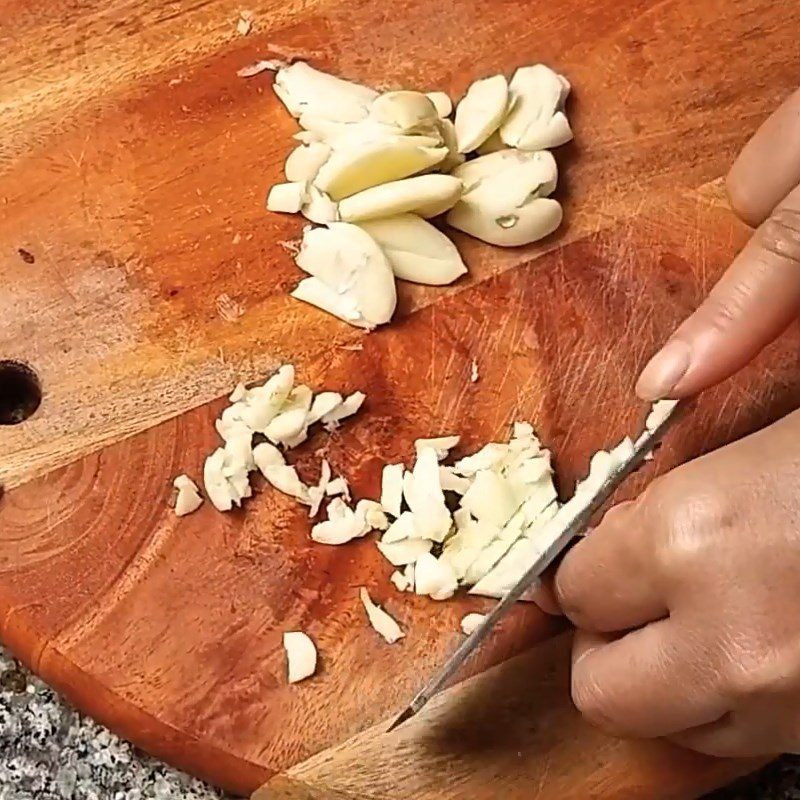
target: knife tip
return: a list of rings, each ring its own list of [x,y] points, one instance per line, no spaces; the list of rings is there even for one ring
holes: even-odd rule
[[[391,732],[410,719],[415,715],[414,709],[410,706],[408,706],[391,724],[387,730],[387,733]]]

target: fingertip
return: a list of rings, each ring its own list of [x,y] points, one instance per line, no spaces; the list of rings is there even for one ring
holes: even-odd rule
[[[739,156],[726,177],[725,183],[727,196],[732,209],[737,216],[750,227],[755,228],[762,223],[770,212],[771,208],[765,207],[763,202],[759,203],[759,199],[753,192],[753,181],[749,161]]]
[[[554,577],[550,576],[543,579],[541,583],[530,595],[530,600],[536,604],[542,611],[551,616],[564,616],[564,613],[558,603],[555,593],[553,578]]]
[[[644,401],[653,402],[670,397],[673,392],[687,373],[691,364],[691,349],[687,343],[678,339],[673,339],[666,344],[647,364],[639,376],[635,389],[637,395]]]

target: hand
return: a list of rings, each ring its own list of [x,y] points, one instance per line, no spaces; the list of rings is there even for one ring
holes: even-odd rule
[[[613,508],[592,533],[568,552],[555,576],[555,592],[559,605],[577,628],[573,656],[572,693],[575,704],[590,721],[617,735],[639,737],[668,736],[692,749],[719,756],[746,756],[800,750],[800,412],[795,412],[770,428],[678,468],[654,482],[637,500]]]
[[[645,400],[691,395],[731,375],[746,364],[766,345],[778,336],[800,312],[800,93],[799,89],[767,121],[746,146],[728,176],[727,185],[732,206],[741,218],[757,228],[753,237],[702,305],[675,333],[644,370],[637,385],[637,393]]]

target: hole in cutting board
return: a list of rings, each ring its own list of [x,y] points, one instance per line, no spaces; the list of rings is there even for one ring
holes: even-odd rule
[[[31,417],[40,406],[42,398],[41,384],[37,374],[31,367],[22,362],[14,360],[0,360],[0,425],[12,425],[21,423]]]

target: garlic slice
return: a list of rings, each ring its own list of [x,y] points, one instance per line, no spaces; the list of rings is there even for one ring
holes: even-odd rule
[[[313,181],[321,167],[329,157],[331,153],[330,146],[322,142],[315,142],[305,145],[301,145],[293,150],[287,158],[285,163],[284,170],[288,182],[300,182],[307,183]]]
[[[383,467],[382,473],[380,505],[386,513],[396,518],[400,517],[403,491],[403,479],[405,468],[403,464],[388,464]]]
[[[253,450],[253,457],[255,465],[264,476],[268,467],[285,466],[285,460],[283,455],[279,449],[270,443],[264,442],[257,445]]]
[[[288,683],[296,683],[313,675],[316,671],[317,659],[317,651],[313,642],[307,634],[299,631],[293,631],[283,633],[283,645],[286,653],[288,666]]]
[[[472,634],[482,623],[486,619],[486,614],[474,613],[469,613],[462,618],[460,626],[463,633],[468,636]]]
[[[319,421],[325,416],[341,405],[343,400],[342,395],[337,392],[328,391],[319,393],[315,396],[308,414],[307,419],[308,424],[311,425]]]
[[[203,499],[196,484],[187,475],[183,474],[176,477],[172,483],[177,492],[174,509],[176,516],[184,516],[193,512],[198,509],[203,502]]]
[[[369,116],[380,124],[394,127],[405,133],[409,133],[428,130],[435,124],[439,117],[436,106],[430,97],[418,92],[402,90],[387,92],[375,99],[370,108]]]
[[[460,476],[456,474],[452,467],[444,466],[440,466],[439,470],[440,484],[443,491],[450,491],[455,492],[460,495],[465,495],[471,484],[471,480]]]
[[[396,277],[413,282],[431,285],[445,285],[451,283],[468,271],[456,247],[450,239],[435,227],[415,214],[401,214],[383,219],[369,220],[358,223],[381,247]]]
[[[387,643],[392,644],[405,637],[405,635],[394,618],[372,601],[366,587],[361,587],[359,591],[360,599],[366,611],[371,626],[384,638]]]
[[[350,149],[336,150],[321,168],[314,182],[317,188],[327,193],[333,200],[338,201],[374,186],[408,177],[435,165],[447,156],[447,149],[442,147],[420,147],[401,140],[388,140],[368,143]]]
[[[455,574],[449,564],[435,557],[429,553],[424,553],[415,561],[415,593],[419,595],[426,595],[437,601],[445,600],[453,596],[458,587],[458,582]]]
[[[530,151],[549,149],[564,144],[572,139],[572,132],[563,110],[570,88],[568,81],[543,64],[519,68],[515,73],[509,85],[512,107],[500,130],[503,141],[512,147]]]
[[[555,200],[541,196],[555,185],[555,162],[549,153],[539,152],[529,163],[519,162],[517,167],[482,176],[472,187],[465,180],[466,189],[461,199],[447,216],[448,223],[455,228],[489,243],[506,247],[522,246],[540,240],[557,229],[563,218],[562,206]],[[479,161],[504,156],[509,151],[500,151],[467,163],[454,172],[473,170]]]
[[[310,183],[306,189],[306,202],[303,203],[300,210],[304,217],[314,223],[322,225],[340,220],[337,204],[333,202],[329,196]]]
[[[353,539],[365,536],[371,529],[363,517],[357,514],[342,502],[338,504],[332,501],[328,510],[328,519],[313,526],[310,535],[315,542],[328,545],[339,545],[347,543]]]
[[[266,205],[267,209],[274,212],[291,213],[298,213],[307,201],[306,186],[306,182],[288,182],[274,185],[269,192]]]
[[[506,78],[499,74],[491,77],[479,80],[470,85],[465,95],[456,107],[455,126],[458,143],[458,150],[461,154],[472,152],[487,140],[502,123],[509,105],[509,87]]]
[[[509,445],[501,443],[489,443],[473,454],[465,457],[456,462],[453,468],[455,472],[465,477],[473,477],[480,471],[494,469],[502,464],[503,460],[509,455]]]
[[[434,106],[439,117],[442,119],[448,118],[452,114],[453,108],[453,104],[451,99],[447,93],[441,91],[427,92],[426,96],[430,99]]]
[[[505,525],[517,509],[518,504],[507,480],[495,472],[487,470],[482,470],[477,473],[471,486],[462,499],[461,507],[467,509],[477,520],[500,526]]]
[[[460,441],[460,435],[447,436],[430,438],[422,438],[415,440],[414,444],[415,450],[418,454],[424,449],[429,448],[433,448],[436,454],[438,461],[444,460],[448,455],[450,450],[456,447]]]
[[[361,315],[353,296],[346,294],[339,294],[332,288],[316,277],[309,277],[301,281],[291,293],[292,297],[307,303],[323,310],[354,326],[369,329],[375,327]]]
[[[328,227],[306,230],[296,262],[299,267],[314,277],[318,278],[334,292],[354,304],[358,314],[371,327],[388,322],[393,314],[396,304],[396,294],[394,276],[386,258],[375,241],[363,229],[349,223],[331,223]]]
[[[395,570],[390,577],[390,581],[394,584],[398,591],[403,592],[413,590],[413,581],[410,581],[402,571]]]
[[[381,541],[377,543],[378,549],[393,566],[397,567],[416,562],[419,557],[424,554],[430,552],[433,542],[426,539],[420,539],[414,538],[392,543],[385,543]]]
[[[373,101],[377,98],[378,93],[370,88],[351,82],[317,70],[304,62],[297,62],[289,66],[279,69],[275,77],[274,91],[292,115],[297,118],[304,114],[313,114],[333,121],[346,122],[354,122],[365,118]]]
[[[379,219],[409,212],[414,212],[423,217],[434,217],[452,208],[460,198],[463,187],[459,179],[449,175],[429,174],[389,182],[361,191],[342,200],[339,205],[339,213],[342,220],[350,222],[359,222],[363,220]]]

